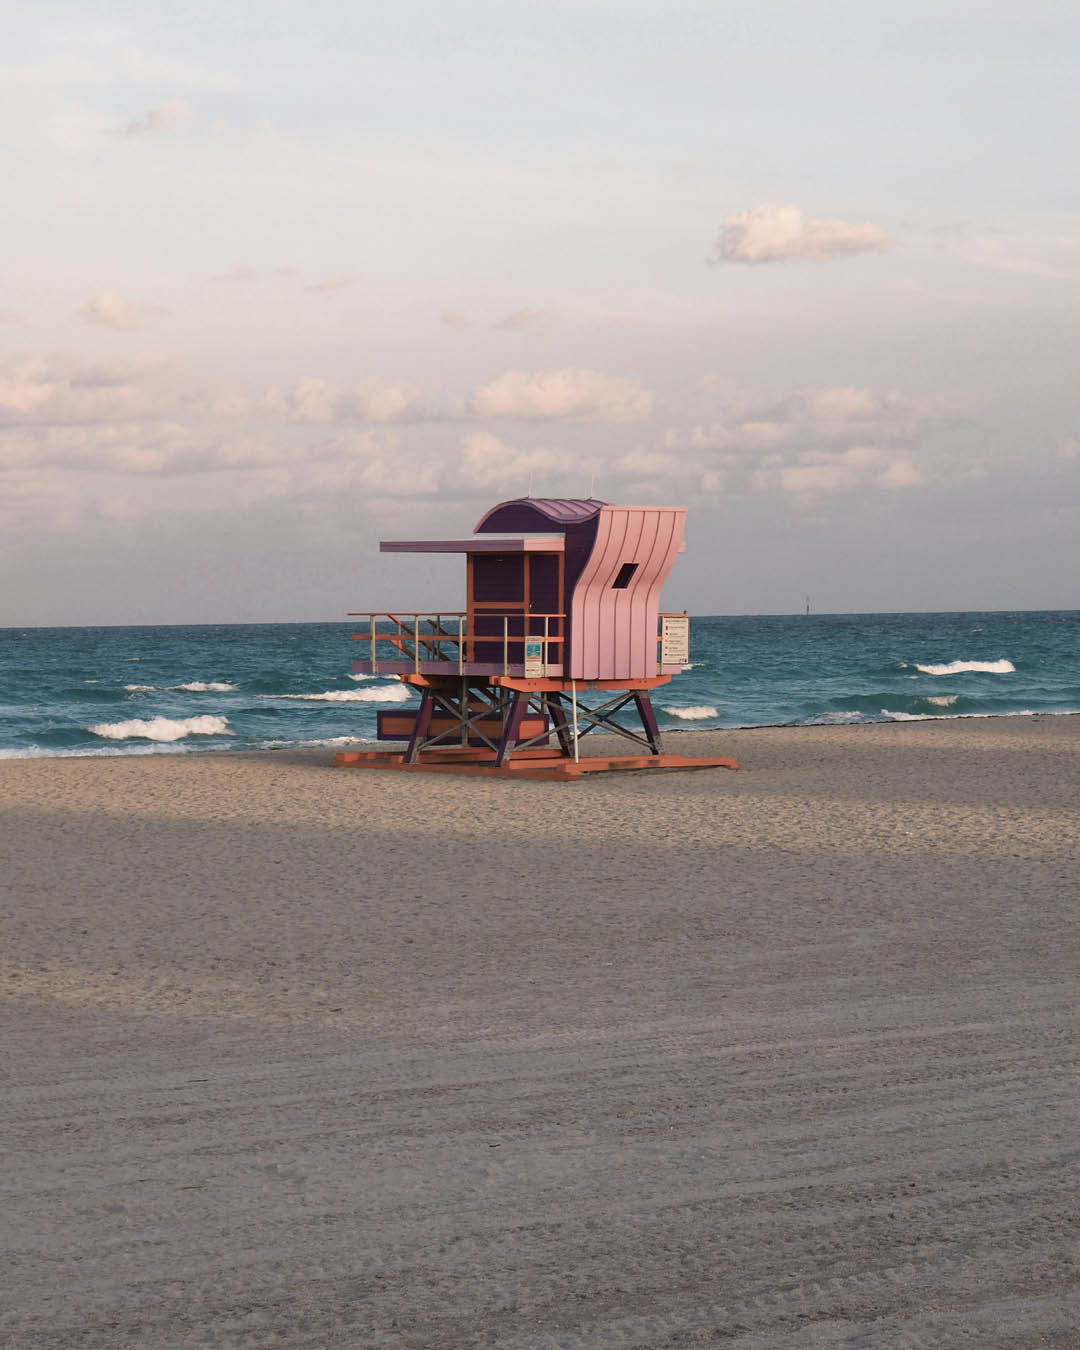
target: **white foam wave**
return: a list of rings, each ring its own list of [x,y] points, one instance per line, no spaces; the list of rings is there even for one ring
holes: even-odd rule
[[[0,760],[48,758],[92,758],[171,753],[175,754],[186,753],[190,747],[180,744],[153,744],[149,745],[133,745],[87,748],[48,749],[37,746],[25,747],[17,749],[0,749]]]
[[[913,714],[901,711],[895,712],[882,708],[881,715],[893,721],[957,720],[985,718],[989,716],[998,717],[1029,717],[1039,715],[1033,710],[1020,710],[989,715],[984,713],[934,714],[930,713],[920,714]]]
[[[369,738],[345,735],[341,736],[303,740],[277,740],[265,742],[261,748],[270,749],[302,749],[346,745],[373,744],[377,743]]]
[[[925,674],[941,676],[963,673],[977,673],[1000,674],[1015,673],[1015,667],[1011,661],[1004,658],[996,661],[968,661],[958,660],[945,664],[916,664],[916,669]]]
[[[237,686],[231,683],[214,681],[205,682],[201,681],[194,681],[168,687],[172,690],[188,692],[232,692],[236,690]]]
[[[690,662],[682,664],[681,669],[685,671],[694,669],[706,665],[708,662]]]
[[[367,702],[377,702],[396,703],[408,701],[412,696],[412,690],[406,685],[400,683],[395,685],[379,686],[368,689],[326,691],[321,693],[264,695],[260,697],[305,701],[338,703]]]
[[[150,719],[133,719],[121,722],[95,724],[85,729],[93,734],[111,740],[144,739],[160,742],[171,742],[180,740],[189,735],[234,735],[228,728],[227,719],[219,716],[200,716],[183,719],[169,719],[161,716]]]
[[[858,721],[862,719],[863,715],[859,710],[846,710],[829,712],[823,715],[822,721],[826,723],[833,723],[840,724]]]
[[[937,696],[926,696],[925,701],[935,706],[948,707],[952,706],[958,701],[959,695],[941,695]]]
[[[718,709],[708,705],[696,705],[685,707],[663,707],[663,711],[669,715],[684,720],[701,720],[719,717]]]
[[[350,674],[349,678],[355,682],[362,682],[372,680],[381,679],[389,681],[400,681],[400,676],[395,674],[380,675],[372,674]]]
[[[125,684],[124,689],[129,692],[154,692],[156,687],[152,685],[140,684]]]

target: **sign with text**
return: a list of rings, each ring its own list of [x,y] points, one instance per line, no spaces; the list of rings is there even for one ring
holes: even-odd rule
[[[524,642],[524,678],[543,678],[546,674],[546,665],[544,659],[544,644],[542,638],[531,638],[527,637]]]
[[[689,616],[685,615],[665,615],[661,617],[661,665],[685,665],[689,660]]]

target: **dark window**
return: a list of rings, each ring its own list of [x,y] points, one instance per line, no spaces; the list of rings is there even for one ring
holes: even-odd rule
[[[623,589],[627,588],[638,567],[637,563],[628,562],[621,565],[620,569],[612,585],[612,589]]]

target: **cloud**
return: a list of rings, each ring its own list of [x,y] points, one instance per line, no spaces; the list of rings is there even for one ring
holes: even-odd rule
[[[270,277],[296,277],[300,269],[293,264],[285,264],[265,269],[259,268],[247,263],[238,263],[222,272],[213,276],[211,280],[225,282],[255,282]]]
[[[244,282],[259,280],[264,274],[250,264],[240,263],[217,275],[212,279],[217,281]]]
[[[1076,437],[1067,437],[1058,443],[1056,450],[1056,454],[1059,459],[1066,460],[1073,460],[1080,459],[1080,438]]]
[[[308,283],[304,287],[304,291],[312,293],[332,293],[351,288],[356,284],[354,278],[343,276],[322,279]]]
[[[469,409],[476,416],[486,418],[513,418],[525,420],[556,420],[620,424],[643,420],[652,413],[656,396],[633,381],[605,375],[592,370],[567,368],[560,370],[534,373],[508,371],[494,381],[475,390]]]
[[[466,486],[511,490],[523,496],[535,482],[545,490],[551,490],[554,483],[572,473],[583,474],[583,463],[580,458],[562,450],[539,447],[528,450],[520,450],[506,444],[491,433],[480,432],[464,436],[460,467],[461,478]]]
[[[61,356],[47,359],[19,357],[0,362],[0,426],[38,425],[127,421],[175,414],[191,397],[174,371],[162,364],[121,362],[90,366]]]
[[[314,424],[385,423],[422,417],[425,410],[419,391],[401,382],[371,381],[352,387],[340,386],[309,376],[286,391],[274,387],[256,394],[204,381],[193,381],[181,371],[162,362],[117,362],[89,365],[65,357],[21,358],[0,361],[0,427],[31,426],[103,425],[158,420],[189,424],[251,422],[287,424],[301,427]]]
[[[507,315],[493,324],[495,330],[508,331],[521,331],[538,327],[551,317],[549,311],[531,307],[525,307]]]
[[[962,222],[935,227],[928,232],[936,245],[964,262],[1002,272],[1050,280],[1075,280],[1077,275],[1077,240],[1075,236],[1060,236],[1032,234],[1018,235],[999,228]],[[1048,255],[1060,254],[1064,266],[1048,260]]]
[[[113,292],[103,292],[80,307],[75,313],[86,322],[111,328],[117,331],[132,331],[141,328],[146,318],[166,312],[159,307],[133,302]]]
[[[424,415],[425,409],[419,390],[403,382],[371,382],[350,388],[336,385],[315,377],[306,377],[284,394],[272,389],[263,403],[269,415],[303,423],[375,422],[379,423],[419,418]]]
[[[188,120],[191,115],[188,105],[182,100],[173,100],[150,110],[141,118],[131,121],[123,131],[126,136],[138,136],[170,130]]]
[[[869,222],[851,224],[837,219],[803,220],[801,210],[794,205],[779,206],[764,204],[751,210],[726,216],[715,243],[715,261],[757,263],[797,259],[815,261],[824,261],[842,255],[882,249],[891,243],[888,235],[879,227]]]

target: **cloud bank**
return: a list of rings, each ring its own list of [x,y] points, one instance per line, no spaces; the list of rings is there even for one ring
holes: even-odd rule
[[[476,388],[469,410],[476,417],[532,420],[557,420],[620,424],[644,420],[652,413],[656,400],[653,393],[631,380],[606,375],[592,370],[567,368],[559,370],[533,373],[508,371],[490,383]]]
[[[123,130],[123,134],[130,137],[147,135],[169,130],[181,124],[190,118],[191,114],[188,104],[182,100],[173,100],[149,110],[143,117],[131,121]]]
[[[750,210],[727,216],[722,223],[715,245],[714,262],[758,263],[793,260],[826,261],[839,256],[883,249],[891,242],[884,230],[869,222],[852,224],[836,219],[804,220],[800,209],[793,205],[780,206],[764,204]]]

